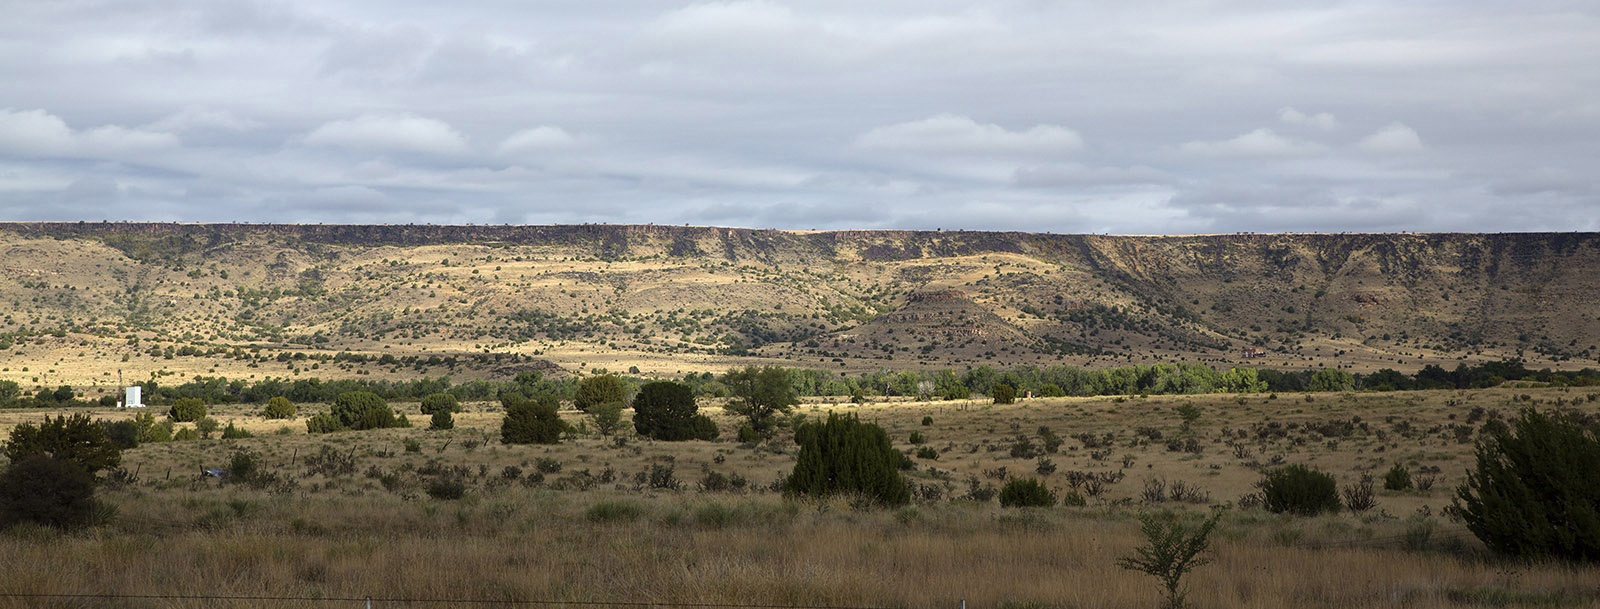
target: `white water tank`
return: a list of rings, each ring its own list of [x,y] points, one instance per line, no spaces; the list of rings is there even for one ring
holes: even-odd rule
[[[136,385],[134,386],[129,386],[125,388],[125,394],[124,407],[133,408],[143,407],[141,395],[142,387]]]

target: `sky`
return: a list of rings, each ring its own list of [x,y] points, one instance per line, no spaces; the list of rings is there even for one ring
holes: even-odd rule
[[[1264,232],[1600,231],[1600,3],[1586,1],[1052,1],[951,2],[944,0],[666,2],[654,0],[482,1],[20,0],[0,23],[0,220],[495,224],[650,223],[797,229],[948,229],[1137,234]]]

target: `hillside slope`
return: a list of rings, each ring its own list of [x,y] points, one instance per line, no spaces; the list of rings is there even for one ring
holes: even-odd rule
[[[391,355],[389,364],[347,363],[323,375],[488,374],[513,361],[547,360],[570,372],[593,366],[666,374],[722,369],[743,362],[779,362],[844,370],[1054,363],[1097,364],[1155,359],[1232,365],[1250,345],[1267,352],[1252,365],[1415,369],[1421,365],[1522,355],[1538,366],[1582,367],[1600,357],[1600,234],[1234,235],[1151,237],[973,232],[846,231],[802,232],[667,226],[368,226],[100,223],[0,223],[0,287],[6,366],[0,376],[31,385],[50,382],[109,383],[112,369],[140,379],[151,374],[277,374],[309,368],[292,353]],[[403,370],[392,358],[487,358],[497,363],[460,368],[423,364]]]

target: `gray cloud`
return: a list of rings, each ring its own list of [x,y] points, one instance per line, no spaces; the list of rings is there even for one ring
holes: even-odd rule
[[[499,2],[443,5],[418,1],[74,0],[20,4],[0,28],[0,219],[124,219],[316,222],[684,222],[802,228],[881,227],[1109,232],[1595,229],[1600,181],[1590,167],[1600,128],[1600,46],[1592,43],[1600,18],[1594,5],[1550,0],[1511,5],[1323,2],[1131,4],[884,0],[880,2],[745,0],[660,3]]]

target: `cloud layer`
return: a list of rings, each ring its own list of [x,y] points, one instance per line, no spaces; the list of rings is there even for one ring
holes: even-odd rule
[[[71,0],[19,5],[0,30],[0,220],[135,220],[444,223],[697,223],[790,228],[946,228],[1145,233],[1264,231],[1600,230],[1600,182],[1591,166],[1600,135],[1599,8],[1556,0],[1507,5],[1297,1],[1273,3],[989,3],[736,0],[674,3],[474,3],[236,0]]]

